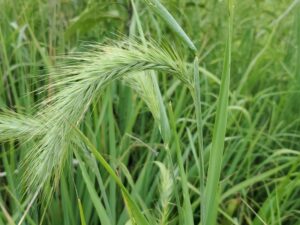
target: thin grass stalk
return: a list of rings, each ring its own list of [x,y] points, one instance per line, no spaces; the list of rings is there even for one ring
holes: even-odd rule
[[[101,223],[109,225],[113,225],[112,220],[113,219],[109,217],[105,208],[100,199],[99,197],[98,199],[98,194],[96,190],[94,189],[94,185],[89,175],[85,165],[84,164],[84,163],[79,155],[77,150],[74,150],[75,157],[76,157],[79,163],[80,171],[81,169],[82,176],[87,188],[87,190],[91,198],[91,200],[95,208],[96,213]]]
[[[194,96],[193,96],[196,113],[197,129],[197,135],[199,148],[198,153],[200,164],[200,169],[199,173],[200,175],[200,187],[201,201],[203,201],[204,192],[205,186],[205,179],[204,162],[204,158],[203,153],[204,155],[203,138],[203,128],[201,102],[201,93],[200,89],[199,72],[199,64],[198,59],[199,58],[195,57],[194,62]],[[203,220],[204,217],[204,204],[201,204],[201,211],[200,215]]]
[[[188,187],[188,181],[186,173],[184,167],[184,163],[178,134],[176,130],[176,121],[173,110],[171,104],[169,104],[169,108],[168,109],[170,116],[172,135],[173,133],[173,139],[175,143],[175,147],[177,159],[177,163],[179,168],[179,172],[181,179],[181,184],[183,199],[183,209],[182,213],[183,217],[183,221],[181,221],[185,224],[193,225],[194,224],[193,217],[193,212],[190,200],[190,197]]]
[[[141,225],[150,225],[145,217],[141,212],[139,208],[135,202],[133,200],[130,195],[128,191],[120,179],[111,167],[99,152],[93,145],[85,135],[76,127],[74,127],[74,129],[80,138],[87,147],[88,150],[94,155],[97,160],[104,168],[109,174],[119,187],[121,190],[124,201],[128,210],[128,212],[131,216],[133,220],[134,224]]]
[[[295,73],[298,85],[300,82],[300,2],[298,2],[298,5],[295,11],[296,11],[296,46],[297,50],[296,63],[296,71]]]
[[[83,208],[80,198],[77,199],[79,208],[80,216],[81,225],[86,225],[86,221]]]
[[[117,156],[116,139],[114,123],[113,103],[113,91],[111,87],[110,87],[108,91],[109,97],[108,117],[108,121],[109,139],[109,150],[110,156],[112,160],[116,160]],[[117,208],[116,201],[117,199],[116,194],[117,196],[116,189],[117,191],[116,186],[115,180],[111,179],[109,185],[109,202],[112,213],[112,218],[110,218],[113,224],[117,223],[116,222],[116,215],[115,213]]]
[[[218,100],[216,117],[215,122],[213,134],[212,145],[210,155],[208,172],[207,177],[207,183],[205,188],[204,207],[204,212],[203,225],[212,225],[216,224],[216,220],[217,216],[218,208],[219,183],[222,166],[223,153],[227,120],[227,116],[229,92],[230,78],[231,56],[231,47],[233,27],[233,14],[234,0],[229,0],[228,4],[229,8],[228,10],[229,14],[228,25],[228,34],[225,52],[223,69],[221,82],[221,86]]]

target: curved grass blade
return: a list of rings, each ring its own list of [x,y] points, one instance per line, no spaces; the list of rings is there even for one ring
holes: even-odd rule
[[[154,71],[143,72],[146,73],[150,73],[145,77],[136,76],[140,78],[138,81],[145,87],[142,90],[141,96],[144,96],[144,100],[147,104],[148,101],[148,106],[157,122],[163,139],[164,143],[169,143],[171,133],[170,129],[169,122],[161,93],[156,76],[156,72]],[[141,40],[144,46],[147,46],[147,43],[139,17],[136,6],[135,1],[131,0],[133,11],[134,18],[137,26],[138,32],[141,38]],[[149,96],[154,100],[150,101],[148,100]],[[151,95],[147,95],[147,91]],[[156,111],[160,111],[157,114]]]
[[[239,191],[244,189],[258,182],[262,181],[271,176],[286,168],[292,164],[293,162],[294,161],[290,162],[289,162],[282,165],[274,168],[255,176],[245,180],[235,185],[222,194],[221,199],[222,201],[229,197],[230,196],[235,194]]]
[[[83,179],[85,183],[91,199],[92,203],[93,203],[99,218],[102,224],[106,224],[108,225],[112,224],[111,220],[109,218],[108,214],[107,214],[105,209],[94,187],[94,185],[88,174],[86,167],[81,158],[77,152],[76,148],[74,151],[74,152],[77,159],[79,163],[80,171],[81,169]]]
[[[165,21],[168,25],[181,39],[185,41],[189,48],[196,52],[197,50],[197,49],[191,40],[181,27],[174,18],[165,7],[161,4],[159,0],[145,0],[150,7]]]
[[[131,197],[128,191],[112,168],[111,167],[97,150],[87,137],[76,127],[74,127],[75,132],[77,133],[83,142],[99,162],[109,174],[113,180],[114,180],[121,190],[125,204],[133,222],[138,225],[150,225],[147,220],[142,213],[137,205]]]

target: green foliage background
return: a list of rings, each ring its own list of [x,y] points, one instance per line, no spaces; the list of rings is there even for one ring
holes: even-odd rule
[[[217,224],[275,224],[300,224],[299,120],[300,56],[300,4],[298,0],[251,0],[235,1],[234,17],[229,17],[227,1],[191,0],[165,0],[161,2],[198,49],[194,52],[191,45],[152,4],[157,1],[101,0],[0,0],[0,206],[0,224],[45,224],[49,225],[90,224],[116,225],[131,224],[198,224],[209,225],[217,212]],[[87,80],[99,70],[100,75],[118,68],[131,72],[132,64],[127,66],[128,60],[145,60],[148,64],[138,67],[135,74],[110,82],[88,105],[82,122],[78,129],[72,122],[73,132],[68,135],[67,155],[50,155],[49,151],[44,151],[50,166],[39,170],[45,161],[38,161],[37,140],[52,127],[61,125],[61,121],[72,120],[72,114],[60,109],[48,110],[47,105],[61,93],[64,105],[68,105],[68,93],[73,94],[82,87],[80,81]],[[226,74],[226,65],[230,70],[230,83],[228,104],[217,114],[218,99],[227,99],[220,90],[221,80]],[[217,157],[210,157],[217,118],[227,127],[225,140],[215,139]],[[207,212],[205,195],[215,195],[218,204],[212,203],[212,211]],[[220,179],[208,172],[209,166],[215,168],[220,165],[221,172]],[[205,185],[209,179],[215,179],[218,184],[216,193]],[[80,108],[85,108],[84,98],[74,99]],[[49,173],[51,177],[41,186],[41,178]],[[233,30],[228,29],[229,18],[233,19]],[[195,79],[197,68],[199,72],[199,82]],[[195,84],[200,94],[198,100]],[[228,34],[232,36],[232,41],[228,40]],[[63,149],[53,148],[59,153]]]

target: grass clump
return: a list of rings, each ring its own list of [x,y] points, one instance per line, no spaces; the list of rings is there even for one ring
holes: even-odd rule
[[[0,4],[0,27],[0,108],[0,224],[56,224],[167,225],[291,224],[299,224],[299,193],[299,121],[296,101],[298,93],[297,89],[299,50],[299,1],[272,3],[268,1],[209,1],[161,1],[157,0],[137,1],[119,0],[113,3],[109,1],[58,1],[48,2],[3,0]],[[82,46],[83,39],[89,43]]]

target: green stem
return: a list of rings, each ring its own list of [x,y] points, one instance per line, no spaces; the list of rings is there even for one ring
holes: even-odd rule
[[[216,224],[218,208],[219,183],[222,166],[224,144],[227,121],[227,116],[229,92],[230,78],[231,56],[231,43],[232,39],[233,19],[233,0],[229,0],[229,16],[228,31],[228,35],[225,52],[223,69],[221,82],[221,86],[218,100],[216,117],[215,122],[213,134],[212,145],[210,155],[208,172],[207,179],[207,184],[205,188],[204,207],[204,216],[203,225],[212,225]]]

